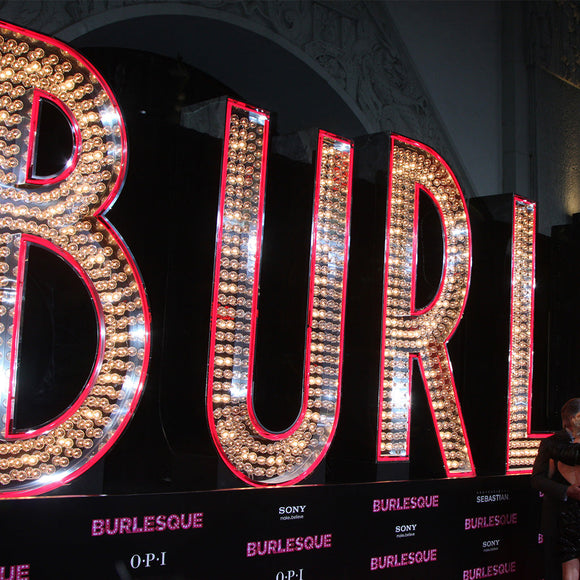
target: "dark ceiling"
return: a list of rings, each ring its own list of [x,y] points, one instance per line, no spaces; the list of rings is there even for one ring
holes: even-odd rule
[[[266,37],[225,22],[189,16],[168,16],[131,18],[89,32],[70,43],[76,48],[95,47],[113,47],[151,52],[180,60],[209,75],[230,88],[248,103],[268,110],[276,116],[278,132],[282,134],[310,128],[319,128],[350,138],[365,134],[365,129],[356,115],[335,90],[312,68],[299,58]]]

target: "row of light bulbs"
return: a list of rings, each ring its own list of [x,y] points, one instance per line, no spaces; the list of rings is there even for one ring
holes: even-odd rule
[[[529,427],[527,413],[531,371],[532,302],[534,279],[533,253],[535,234],[535,204],[522,199],[515,198],[514,210],[512,265],[512,320],[510,354],[510,378],[508,441],[508,469],[526,470],[532,467],[541,440],[528,437]]]
[[[307,359],[309,368],[305,409],[297,422],[287,434],[278,438],[258,429],[251,418],[247,403],[249,351],[253,330],[252,323],[238,325],[238,321],[253,316],[253,287],[233,283],[242,269],[248,281],[253,281],[255,260],[251,255],[259,232],[259,198],[253,194],[251,201],[236,212],[224,211],[222,244],[217,260],[221,282],[218,287],[217,303],[232,304],[242,296],[244,310],[229,308],[224,311],[216,307],[213,372],[218,381],[211,381],[214,425],[215,433],[225,459],[246,478],[255,481],[284,481],[296,477],[314,461],[328,440],[336,412],[340,355],[339,343],[342,330],[342,310],[347,198],[349,191],[350,150],[339,147],[335,138],[326,137],[322,144],[319,207],[317,217],[311,343],[312,347]],[[262,124],[249,120],[253,113],[248,109],[233,105],[226,142],[228,160],[223,194],[225,207],[234,207],[237,199],[250,199],[250,192],[259,192],[262,165],[255,166],[256,159],[264,160]],[[241,332],[227,332],[232,325]],[[251,145],[252,149],[253,158],[246,155]],[[239,346],[245,354],[240,356]]]
[[[409,354],[419,354],[423,362],[424,377],[434,409],[434,414],[443,444],[442,452],[449,472],[471,471],[472,468],[455,396],[450,383],[450,370],[445,363],[444,343],[460,315],[468,279],[470,249],[467,235],[448,236],[446,252],[447,268],[441,295],[430,311],[415,319],[411,314],[411,302],[413,261],[412,240],[415,216],[415,183],[419,184],[436,199],[442,213],[444,227],[451,231],[464,232],[467,222],[460,191],[446,168],[438,158],[417,144],[394,140],[392,150],[392,170],[389,221],[389,251],[387,257],[388,290],[385,297],[385,321],[384,364],[379,458],[403,457],[408,455],[407,443],[409,424]]]
[[[143,299],[134,269],[115,237],[92,216],[116,186],[121,173],[123,148],[122,127],[118,110],[111,102],[103,85],[82,61],[59,46],[8,29],[0,39],[0,197],[0,352],[6,372],[14,332],[13,309],[5,307],[13,302],[19,254],[13,251],[15,234],[32,234],[70,255],[93,285],[104,331],[102,361],[95,368],[94,383],[73,415],[42,434],[19,438],[17,433],[0,444],[0,489],[36,489],[36,481],[57,474],[63,478],[92,457],[111,439],[123,418],[128,416],[145,360],[145,321]],[[40,89],[64,103],[72,115],[71,121],[78,129],[75,135],[78,157],[70,175],[57,184],[45,183],[30,189],[16,187],[27,169],[26,151],[31,139],[29,117],[34,91],[29,89]],[[8,401],[7,381],[0,391],[0,433],[6,433]]]

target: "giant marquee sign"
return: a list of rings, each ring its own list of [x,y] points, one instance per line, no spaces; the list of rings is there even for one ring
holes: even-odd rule
[[[85,58],[59,41],[7,24],[2,24],[0,46],[0,494],[7,498],[42,493],[64,484],[90,468],[120,436],[136,408],[144,386],[150,350],[150,316],[144,286],[128,247],[104,215],[121,190],[127,164],[127,144],[122,114],[111,91],[96,69]],[[263,111],[230,99],[226,107],[224,144],[216,243],[207,388],[207,415],[215,447],[230,470],[249,485],[291,485],[308,476],[324,457],[332,442],[339,416],[351,205],[353,147],[350,141],[320,130],[316,169],[302,403],[298,418],[289,429],[281,433],[265,430],[253,408],[252,389],[269,127],[269,115]],[[419,363],[447,476],[452,477],[476,475],[446,345],[460,322],[468,295],[471,269],[471,231],[463,193],[449,165],[428,146],[400,136],[392,136],[385,246],[381,352],[382,370],[378,388],[377,462],[409,460],[411,367],[414,359]],[[18,395],[18,352],[28,249],[37,244],[62,258],[78,275],[91,297],[97,321],[98,345],[92,373],[70,408],[47,424],[29,430],[15,429],[13,417]],[[516,196],[513,208],[512,275],[507,472],[528,472],[540,440],[530,432],[535,245],[535,204]],[[442,274],[439,289],[431,304],[419,310],[415,303],[419,193],[426,193],[437,207],[444,238]],[[69,120],[74,148],[62,171],[55,175],[37,175],[35,163],[40,109],[48,100]]]

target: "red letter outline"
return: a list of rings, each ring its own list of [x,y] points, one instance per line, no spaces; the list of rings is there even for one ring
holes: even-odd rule
[[[461,188],[449,166],[435,151],[421,143],[393,134],[391,141],[389,195],[386,236],[381,379],[379,394],[377,461],[405,461],[409,459],[410,397],[412,358],[418,359],[426,390],[447,476],[462,477],[475,475],[473,462],[457,394],[446,344],[461,319],[468,293],[471,267],[471,241],[469,221]],[[436,298],[423,310],[415,310],[415,277],[417,254],[418,200],[419,190],[427,193],[436,205],[440,215],[444,237],[444,260],[441,282]]]
[[[263,111],[229,100],[227,105],[226,126],[217,240],[207,398],[208,418],[213,439],[222,459],[237,477],[252,485],[291,485],[308,476],[321,461],[329,447],[335,432],[340,402],[342,355],[352,168],[352,146],[350,142],[325,132],[319,132],[317,171],[311,250],[308,326],[306,336],[305,379],[300,413],[294,424],[283,433],[269,432],[261,426],[254,412],[252,400],[252,377],[255,337],[269,119]]]
[[[536,203],[514,195],[513,204],[510,327],[507,454],[506,474],[526,474],[531,472],[540,442],[550,434],[532,434],[531,428],[534,316],[536,228]]]
[[[16,497],[41,493],[59,487],[83,473],[105,454],[120,435],[134,412],[142,391],[148,365],[150,342],[150,318],[144,287],[135,263],[121,237],[103,216],[120,191],[126,172],[127,151],[125,130],[120,110],[112,93],[96,69],[78,53],[61,42],[9,24],[1,23],[0,62],[0,91],[5,97],[0,108],[0,136],[2,143],[0,170],[0,372],[0,409],[4,404],[6,410],[0,414],[0,497]],[[100,335],[97,359],[90,379],[73,405],[60,417],[44,426],[25,433],[12,433],[11,428],[23,279],[26,249],[29,243],[36,243],[54,252],[70,264],[85,283],[94,301]],[[43,178],[31,174],[39,98],[52,100],[69,119],[74,139],[73,154],[60,174]]]

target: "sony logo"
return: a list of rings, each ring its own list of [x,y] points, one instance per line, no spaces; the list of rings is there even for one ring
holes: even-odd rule
[[[499,547],[500,539],[495,539],[493,540],[482,541],[482,548],[495,548]]]
[[[398,533],[407,532],[416,530],[417,524],[407,524],[403,525],[399,525],[395,526],[395,532]]]
[[[302,514],[304,513],[306,506],[307,505],[296,505],[292,506],[279,506],[278,511],[279,515]]]

